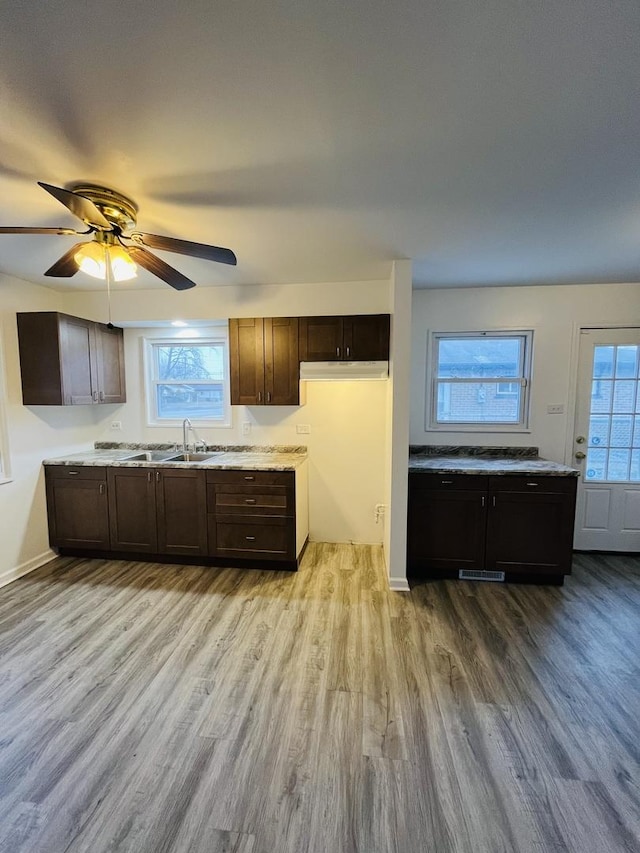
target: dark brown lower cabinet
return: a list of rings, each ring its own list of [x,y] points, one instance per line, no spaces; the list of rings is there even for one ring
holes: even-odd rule
[[[108,480],[111,550],[116,551],[199,556],[207,554],[207,530],[205,473],[197,469],[166,468],[153,470],[142,468],[113,467],[108,469]]]
[[[576,486],[577,478],[555,477],[489,477],[490,505],[488,509],[485,568],[514,574],[565,575],[571,572]]]
[[[207,554],[207,525],[205,472],[201,470],[190,470],[165,468],[156,472],[156,511],[158,538],[158,549],[161,554],[191,555],[198,556]]]
[[[111,550],[125,552],[158,553],[154,470],[142,468],[112,467],[108,469],[108,485]]]
[[[207,470],[168,466],[160,468],[117,466],[104,467],[51,465],[45,468],[50,537],[51,545],[66,553],[101,556],[110,553],[123,558],[147,553],[160,561],[163,557],[190,558],[184,561],[220,565],[237,559],[239,565],[272,560],[274,567],[296,569],[308,535],[306,512],[306,466],[298,472],[288,471]],[[298,473],[300,481],[298,492],[303,510],[297,515],[296,496]]]
[[[50,544],[55,547],[82,548],[101,550],[109,548],[109,519],[107,497],[107,482],[106,469],[101,467],[76,467],[60,465],[45,468],[45,476]]]
[[[573,527],[575,508],[576,478],[570,477],[537,476],[527,477],[513,476],[447,475],[414,473],[409,476],[409,496],[407,556],[408,574],[419,577],[440,576],[455,577],[462,568],[505,572],[507,579],[527,578],[558,582],[571,571]]]
[[[208,509],[209,553],[212,557],[288,561],[296,562],[295,472],[229,471],[207,471],[207,495]]]

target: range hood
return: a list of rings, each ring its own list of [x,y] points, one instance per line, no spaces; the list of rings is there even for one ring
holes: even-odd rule
[[[388,361],[352,361],[300,362],[300,379],[306,381],[361,380],[380,380],[388,378]]]

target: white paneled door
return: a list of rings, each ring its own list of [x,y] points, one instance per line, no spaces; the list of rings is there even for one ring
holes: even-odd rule
[[[578,487],[575,539],[574,544],[577,549],[628,552],[640,552],[640,328],[619,329],[581,329],[578,371],[578,385],[574,450],[574,463],[582,472]]]

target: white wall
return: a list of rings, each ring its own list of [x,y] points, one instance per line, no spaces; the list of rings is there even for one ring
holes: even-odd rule
[[[50,289],[0,276],[0,369],[2,373],[4,424],[7,434],[10,481],[0,484],[0,585],[49,558],[42,458],[59,455],[69,450],[90,446],[114,407],[26,407],[22,405],[17,336],[16,311],[59,310],[60,294]]]
[[[567,460],[568,430],[573,420],[574,366],[576,331],[579,326],[640,323],[640,284],[609,284],[597,285],[481,288],[413,291],[411,406],[410,442],[414,444],[521,445],[538,445],[542,456],[558,461]],[[530,431],[526,433],[466,432],[434,432],[425,429],[426,354],[429,331],[470,331],[500,328],[534,330],[533,376],[531,387]],[[547,405],[565,404],[564,415],[547,414]]]

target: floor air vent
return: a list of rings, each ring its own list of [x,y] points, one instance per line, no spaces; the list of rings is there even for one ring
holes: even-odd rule
[[[500,582],[504,582],[505,578],[505,573],[500,571],[476,570],[459,570],[458,578],[462,580],[474,580]]]

